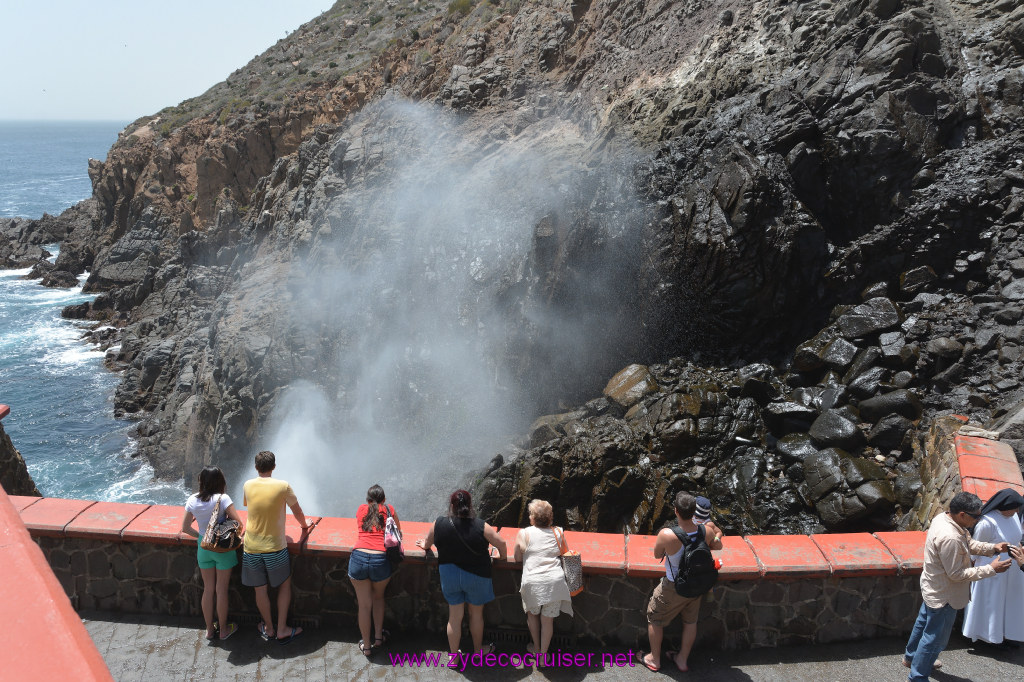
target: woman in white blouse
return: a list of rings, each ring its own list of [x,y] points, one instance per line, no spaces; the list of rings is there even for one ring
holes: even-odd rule
[[[521,530],[517,536],[514,553],[515,560],[523,563],[522,585],[520,591],[532,641],[530,652],[546,655],[552,638],[554,618],[561,612],[573,615],[571,598],[559,557],[567,547],[560,528],[553,527],[553,510],[551,504],[542,500],[532,500],[527,507],[531,525]]]
[[[237,551],[223,552],[213,552],[197,546],[197,559],[204,586],[201,604],[206,626],[206,640],[225,640],[237,631],[237,624],[228,622],[229,586],[232,569],[238,564]],[[244,525],[230,497],[225,493],[226,483],[224,475],[218,467],[208,465],[199,474],[199,492],[192,495],[187,499],[181,532],[196,538],[199,545],[208,527],[215,508],[217,512],[216,524],[229,518],[238,522],[244,535]],[[215,604],[219,634],[214,623]],[[197,528],[192,526],[194,520]]]

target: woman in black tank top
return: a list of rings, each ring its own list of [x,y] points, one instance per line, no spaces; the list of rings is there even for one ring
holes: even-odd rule
[[[493,651],[493,644],[483,645],[483,606],[495,598],[491,581],[491,544],[497,549],[499,559],[505,560],[507,555],[506,544],[494,528],[474,515],[470,494],[463,489],[451,494],[448,515],[438,517],[426,538],[415,543],[427,552],[436,544],[442,591],[449,606],[449,617],[447,631],[450,652],[455,653],[459,650],[463,617],[468,605],[470,631],[475,652],[481,651],[485,654]]]

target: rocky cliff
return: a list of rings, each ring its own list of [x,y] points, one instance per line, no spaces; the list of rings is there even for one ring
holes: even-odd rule
[[[87,269],[98,300],[66,314],[113,320],[122,330],[111,364],[124,371],[115,410],[139,418],[140,450],[163,476],[191,478],[205,462],[236,463],[291,422],[309,421],[298,447],[351,453],[310,463],[329,470],[401,451],[443,485],[502,450],[479,483],[487,513],[503,524],[518,523],[531,496],[550,498],[573,528],[650,530],[668,516],[667,501],[679,488],[708,490],[729,529],[757,531],[895,526],[914,503],[916,434],[931,415],[956,409],[984,422],[1020,396],[1024,143],[1021,128],[1024,9],[1009,1],[856,0],[849,2],[643,2],[639,0],[449,3],[422,1],[379,6],[342,1],[209,92],[126,128],[105,162],[91,165],[97,218],[68,232],[56,268],[74,273]]]
[[[0,486],[8,495],[40,496],[40,493],[36,487],[28,471],[23,458],[0,424]],[[0,406],[3,411],[7,411],[7,406]]]

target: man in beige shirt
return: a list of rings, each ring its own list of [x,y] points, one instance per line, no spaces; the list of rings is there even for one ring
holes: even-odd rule
[[[972,540],[969,531],[981,516],[982,501],[974,494],[959,491],[950,502],[949,511],[933,518],[927,534],[921,585],[923,601],[903,659],[903,665],[911,669],[909,682],[926,682],[933,668],[938,668],[936,659],[948,642],[957,611],[967,605],[970,598],[970,582],[980,580],[1006,571],[1012,563],[1009,559],[997,560],[985,566],[972,567],[971,554],[989,556],[1009,551],[1007,542],[992,544]]]

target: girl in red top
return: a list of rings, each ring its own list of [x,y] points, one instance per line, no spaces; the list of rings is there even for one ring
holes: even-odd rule
[[[400,522],[392,506],[386,504],[384,490],[378,485],[374,485],[367,491],[366,504],[360,505],[356,515],[358,538],[349,561],[348,574],[355,590],[358,604],[358,624],[362,638],[359,643],[363,655],[370,656],[373,648],[382,646],[387,640],[388,632],[382,628],[385,608],[384,593],[392,574],[392,567],[386,556],[384,541],[384,530],[387,516],[393,517],[400,531]],[[375,636],[370,645],[371,626],[375,626]]]

